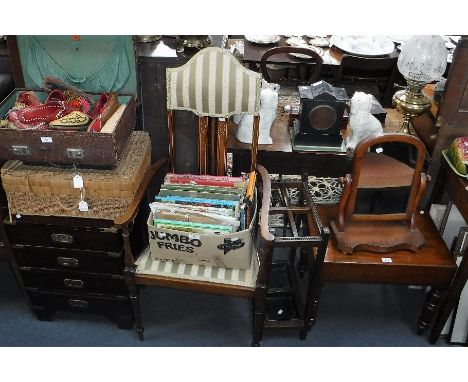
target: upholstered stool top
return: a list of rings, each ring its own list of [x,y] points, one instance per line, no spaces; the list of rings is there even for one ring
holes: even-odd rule
[[[411,186],[414,174],[414,169],[404,163],[384,154],[380,154],[369,152],[363,157],[361,171],[358,186],[360,188],[377,188],[398,187]]]
[[[254,253],[252,257],[252,264],[250,268],[246,270],[220,268],[218,267],[180,264],[169,261],[152,260],[148,246],[135,263],[136,267],[136,274],[140,276],[158,276],[189,280],[209,282],[221,284],[234,285],[251,288],[255,288],[258,269],[258,256]]]

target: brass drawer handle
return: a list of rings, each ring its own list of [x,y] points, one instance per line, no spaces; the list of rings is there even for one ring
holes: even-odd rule
[[[68,301],[69,306],[76,308],[87,308],[88,306],[88,302],[83,300],[74,299],[70,298]]]
[[[76,279],[64,279],[64,283],[65,287],[77,289],[81,289],[84,288],[84,283],[82,280]]]
[[[57,263],[62,266],[69,267],[78,267],[79,265],[79,260],[75,258],[63,257],[58,257],[57,259]]]
[[[73,236],[68,234],[53,233],[50,235],[52,242],[60,244],[72,244],[73,242]]]

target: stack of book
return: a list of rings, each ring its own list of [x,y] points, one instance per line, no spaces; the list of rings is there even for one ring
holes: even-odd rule
[[[245,176],[238,177],[180,174],[168,173],[158,195],[150,206],[152,213],[154,227],[194,233],[211,234],[226,234],[241,231],[247,228],[250,222],[250,209],[255,181],[255,173],[253,172]]]

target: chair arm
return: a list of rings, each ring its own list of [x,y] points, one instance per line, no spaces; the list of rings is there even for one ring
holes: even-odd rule
[[[269,212],[271,193],[271,180],[269,175],[266,169],[262,166],[258,164],[257,166],[257,170],[260,175],[262,179],[262,198],[260,214],[260,232],[261,236],[264,241],[270,242],[274,241],[275,237],[269,230]]]
[[[160,170],[168,166],[169,162],[168,158],[161,158],[151,166],[146,173],[130,205],[125,212],[121,215],[114,219],[114,225],[119,228],[126,225],[134,219],[138,211],[140,204],[145,193],[149,187]]]

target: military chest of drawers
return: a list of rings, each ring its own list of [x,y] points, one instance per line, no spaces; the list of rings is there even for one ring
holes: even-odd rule
[[[21,216],[5,222],[5,226],[17,266],[26,297],[31,308],[40,320],[52,320],[57,312],[77,312],[103,315],[117,324],[119,328],[131,328],[135,320],[130,299],[130,294],[125,281],[123,251],[124,253],[122,231],[114,227],[112,221],[91,219],[29,216]],[[147,240],[144,219],[139,214],[136,218],[130,236],[132,248],[137,254]]]

